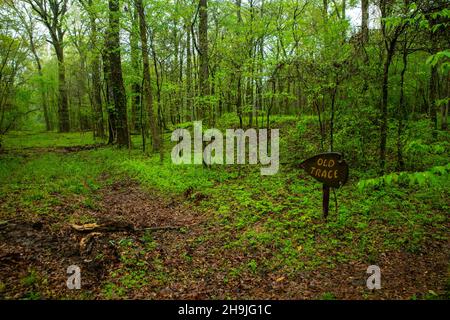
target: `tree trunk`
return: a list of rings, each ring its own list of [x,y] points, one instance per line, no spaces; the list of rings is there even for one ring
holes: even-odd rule
[[[59,129],[60,132],[70,132],[69,112],[68,99],[66,84],[64,58],[64,52],[63,48],[65,31],[63,29],[63,25],[62,21],[67,11],[68,0],[56,1],[48,1],[28,0],[25,2],[29,3],[32,9],[39,17],[50,33],[51,41],[55,51],[58,61],[58,90],[59,94],[58,99],[58,107]]]
[[[345,20],[346,18],[346,0],[342,0],[342,19]]]
[[[380,170],[383,175],[385,169],[386,163],[386,146],[387,140],[388,118],[388,94],[389,70],[392,59],[393,53],[393,48],[387,50],[387,55],[386,59],[384,63],[383,75],[382,92],[381,114],[380,135],[381,140],[380,141]]]
[[[109,0],[109,35],[108,48],[111,75],[111,82],[115,108],[116,117],[117,143],[120,146],[129,146],[129,136],[127,118],[127,103],[126,94],[123,81],[121,61],[120,44],[120,23],[119,19],[120,15],[119,8],[119,0]]]
[[[59,94],[58,99],[58,107],[59,129],[60,132],[69,132],[70,130],[69,114],[68,105],[68,98],[66,86],[65,70],[64,59],[64,52],[61,44],[54,43],[58,61],[58,90]]]
[[[104,73],[105,91],[106,108],[108,116],[108,144],[114,144],[116,140],[116,115],[113,102],[114,100],[112,89],[111,76],[110,78],[111,71],[109,59],[107,52],[103,56],[103,69]]]
[[[146,107],[149,119],[150,128],[152,136],[152,145],[154,153],[160,149],[160,142],[159,131],[157,125],[157,121],[155,121],[155,115],[153,109],[153,102],[151,85],[150,70],[150,65],[148,55],[149,54],[148,49],[147,33],[144,8],[141,0],[136,0],[136,7],[138,12],[139,18],[140,33],[141,41],[141,45],[143,65],[143,97]]]
[[[369,4],[368,0],[361,0],[361,5],[362,23],[361,28],[362,36],[362,40],[363,44],[367,43],[369,39],[369,30],[368,26],[369,14]]]
[[[139,113],[141,103],[141,99],[140,95],[141,91],[141,81],[139,80],[141,72],[140,67],[138,47],[138,34],[139,30],[138,13],[136,6],[135,6],[133,15],[131,13],[132,24],[132,28],[130,34],[130,51],[131,65],[133,72],[133,78],[131,86],[131,120],[130,127],[133,132],[138,132],[140,125],[137,119],[137,116]]]
[[[96,135],[101,138],[105,138],[103,112],[101,92],[100,66],[99,57],[97,53],[93,58],[92,65],[92,89],[94,109],[96,113],[95,125]]]
[[[402,137],[404,126],[404,122],[406,119],[406,109],[404,93],[404,81],[405,75],[407,68],[407,51],[406,38],[403,47],[403,56],[402,54],[403,67],[401,71],[400,80],[400,99],[399,103],[400,107],[400,111],[398,115],[397,141],[397,167],[399,171],[404,171],[403,149],[401,137]]]
[[[208,104],[206,100],[209,95],[208,62],[208,23],[207,4],[207,0],[199,0],[199,46],[200,56],[199,81],[200,93],[201,97],[201,101],[199,111],[200,120],[204,117],[207,112]]]
[[[236,102],[237,114],[239,118],[240,126],[241,129],[243,127],[242,110],[242,77],[240,71],[238,71],[237,88],[237,98]]]
[[[45,124],[46,124],[46,131],[50,131],[53,129],[52,128],[49,117],[48,105],[47,101],[46,92],[44,84],[42,67],[40,58],[39,57],[35,47],[33,35],[32,30],[28,30],[29,33],[30,47],[31,50],[35,59],[36,64],[38,71],[38,73],[40,80],[41,100],[43,108]]]
[[[389,40],[386,31],[386,25],[383,20],[381,25],[385,49],[385,58],[383,70],[382,93],[381,109],[380,132],[380,173],[384,174],[386,166],[386,149],[388,130],[388,115],[389,73],[389,69],[393,58],[398,37],[401,33],[396,30],[394,36]],[[384,0],[380,2],[381,17],[386,19],[387,15],[387,11],[388,1]]]
[[[323,15],[324,19],[327,19],[328,15],[328,0],[323,0],[323,6],[322,11],[323,9]]]
[[[448,103],[442,105],[441,110],[441,117],[442,115],[441,124],[441,128],[443,131],[448,129],[448,110],[450,106],[450,101],[446,102]],[[448,75],[447,80],[447,88],[446,93],[447,91],[447,97],[450,96],[450,75]]]
[[[96,16],[93,10],[93,0],[88,0],[87,2],[80,0],[80,2],[89,17],[90,39],[89,49],[91,53],[91,74],[92,83],[91,94],[92,98],[91,101],[94,112],[94,137],[105,138],[104,124],[102,102],[102,93],[101,72],[100,67],[101,63],[100,59],[101,59],[99,51],[96,46],[99,40],[98,37],[98,31],[96,21]]]
[[[241,129],[243,126],[243,121],[242,116],[243,118],[242,105],[242,63],[243,65],[242,60],[240,56],[238,58],[237,71],[236,69],[237,75],[237,86],[236,109],[238,117],[239,117],[240,127]],[[238,24],[242,24],[241,9],[241,0],[237,0],[236,2],[237,10],[237,20]],[[237,36],[240,37],[240,33],[238,30]]]
[[[186,24],[186,37],[187,35],[186,44],[186,89],[187,109],[192,115],[191,121],[195,121],[195,112],[192,106],[192,74],[191,51],[191,32],[190,30],[191,28],[190,24]]]
[[[430,111],[431,119],[433,123],[433,130],[432,134],[435,139],[437,138],[437,131],[438,127],[437,116],[437,108],[436,104],[437,94],[438,84],[437,86],[438,78],[438,68],[437,64],[431,67],[430,81],[429,86],[429,99]]]

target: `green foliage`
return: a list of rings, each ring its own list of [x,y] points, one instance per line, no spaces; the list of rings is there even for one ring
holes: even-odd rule
[[[120,7],[120,54],[127,101],[128,125],[133,134],[129,151],[108,146],[82,151],[72,147],[103,143],[103,139],[94,139],[91,131],[97,122],[93,91],[100,89],[105,132],[116,109],[107,87],[108,66],[107,57],[109,11],[107,1],[71,1],[61,27],[66,35],[64,43],[66,89],[68,93],[71,133],[56,134],[60,110],[59,65],[54,52],[49,52],[45,46],[47,34],[38,34],[44,26],[34,15],[26,16],[28,7],[12,9],[12,1],[0,3],[0,219],[15,218],[33,219],[50,216],[69,222],[91,222],[94,218],[85,212],[99,210],[97,190],[126,177],[137,181],[145,189],[167,198],[183,201],[203,212],[218,229],[217,237],[225,249],[245,253],[238,263],[225,270],[224,284],[245,275],[266,275],[275,271],[293,277],[302,271],[322,267],[330,268],[355,260],[376,262],[382,253],[392,250],[420,253],[429,239],[440,241],[447,238],[450,136],[445,127],[445,109],[449,101],[446,78],[450,69],[448,42],[449,9],[430,2],[385,1],[373,4],[384,17],[370,26],[367,40],[356,24],[343,14],[343,1],[208,1],[208,55],[203,55],[198,48],[200,37],[197,3],[187,1],[143,0],[149,44],[151,88],[154,114],[148,114],[148,101],[141,100],[143,67],[138,20],[134,1],[126,0]],[[170,132],[176,128],[191,129],[194,120],[204,120],[203,128],[269,127],[280,129],[280,172],[274,176],[261,177],[258,166],[193,166],[175,165],[170,160]],[[125,298],[148,286],[165,286],[171,279],[158,252],[158,238],[144,232],[139,239],[126,238],[118,240],[119,260],[101,289],[105,298]],[[350,167],[350,182],[338,191],[338,207],[331,201],[330,217],[324,222],[321,210],[322,187],[298,168],[298,164],[310,155],[331,150],[342,152]],[[163,126],[163,162],[158,154],[142,154],[142,132],[148,138],[150,116]],[[208,94],[201,94],[199,66],[202,59],[208,60]],[[20,285],[35,288],[41,279],[30,271]],[[183,248],[179,253],[185,263],[192,263],[196,258]],[[380,177],[380,151],[385,151],[387,165]],[[192,240],[197,245],[208,243],[210,233]],[[39,298],[41,294],[34,289],[27,292],[29,299]],[[358,1],[346,1],[347,8],[358,10]],[[94,85],[95,69],[99,72],[101,89]],[[45,126],[44,106],[48,108],[49,129]],[[325,293],[319,298],[334,299],[334,293]],[[430,77],[430,70],[439,70],[436,80]],[[189,234],[189,228],[181,228],[180,234]],[[380,142],[386,135],[386,147]]]
[[[25,286],[31,287],[37,283],[38,281],[38,276],[35,270],[30,270],[28,274],[23,278],[22,279],[22,284]]]
[[[336,300],[336,298],[334,294],[329,292],[327,292],[323,294],[320,298],[322,300]]]
[[[67,133],[45,132],[23,131],[12,131],[4,137],[4,142],[5,148],[10,149],[42,148],[50,148],[65,147],[89,145],[95,143],[91,132],[83,133]]]
[[[81,207],[89,210],[96,207],[95,190],[126,176],[139,181],[143,187],[169,198],[184,199],[207,213],[214,223],[223,227],[215,236],[223,241],[223,249],[253,253],[228,270],[225,281],[229,281],[243,273],[256,275],[275,270],[291,276],[303,271],[321,267],[330,267],[356,259],[376,262],[380,254],[388,250],[405,250],[419,253],[428,239],[442,239],[446,237],[445,221],[448,210],[448,198],[450,165],[432,167],[429,171],[395,173],[372,179],[352,180],[338,191],[338,213],[332,200],[328,222],[323,221],[321,206],[322,189],[316,182],[294,167],[298,160],[292,160],[289,150],[301,139],[313,153],[317,118],[276,117],[274,121],[281,127],[281,163],[290,162],[289,166],[282,165],[277,175],[262,177],[257,166],[212,167],[172,165],[169,157],[170,145],[166,144],[166,160],[161,164],[158,155],[145,156],[138,150],[127,151],[109,147],[70,153],[46,152],[31,149],[22,154],[5,154],[0,157],[0,179],[7,182],[0,186],[0,198],[4,199],[2,219],[15,215],[18,208],[26,215],[54,214],[54,208],[69,199],[73,208]],[[105,298],[124,298],[149,285],[163,285],[170,281],[165,265],[157,253],[158,243],[149,231],[142,234],[141,239],[124,238],[118,241],[120,266],[113,269],[103,286],[102,293]],[[424,143],[415,141],[410,147],[433,160],[440,159],[442,151],[438,142],[424,150]],[[42,135],[42,141],[36,141],[40,146],[63,143],[60,136],[51,133]],[[68,217],[62,217],[71,222],[84,223],[92,221],[87,217]],[[364,170],[354,166],[351,177],[365,176]],[[180,254],[186,263],[192,263],[192,255],[183,250]],[[198,246],[208,241],[208,234],[194,240]],[[65,139],[69,143],[75,143],[69,134]]]
[[[24,210],[24,214],[38,215],[43,214],[49,214],[53,212],[52,207],[59,204],[62,200],[69,196],[76,196],[79,200],[72,203],[73,207],[81,205],[87,207],[95,206],[95,200],[90,198],[94,196],[92,193],[109,180],[98,181],[100,173],[108,173],[116,167],[116,163],[122,161],[127,157],[127,153],[111,149],[102,149],[94,152],[87,151],[69,154],[47,153],[20,157],[8,156],[0,156],[0,181],[4,182],[0,186],[0,197],[5,197],[7,210],[2,212],[2,215],[15,215],[15,208],[19,207]],[[115,173],[120,176],[119,172]]]
[[[441,51],[435,54],[430,56],[426,61],[427,64],[432,66],[436,66],[437,64],[443,60],[448,60],[450,59],[450,50],[443,50],[445,51]],[[445,63],[443,63],[441,67],[442,73],[444,73],[448,72],[449,68],[449,64],[448,61]]]
[[[394,185],[403,186],[408,186],[412,187],[416,186],[421,187],[425,187],[433,185],[437,185],[441,183],[443,179],[448,179],[450,171],[450,163],[445,166],[438,166],[434,167],[427,171],[410,173],[405,172],[397,173],[393,173],[376,178],[363,180],[359,181],[358,187],[361,192],[365,192],[372,189],[378,189],[384,187],[389,187]],[[437,178],[442,176],[442,179]]]

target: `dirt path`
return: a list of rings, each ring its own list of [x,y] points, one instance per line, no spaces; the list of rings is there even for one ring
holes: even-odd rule
[[[431,243],[429,252],[417,255],[401,252],[388,252],[377,263],[382,269],[382,290],[371,292],[365,286],[367,264],[357,261],[339,265],[332,269],[319,268],[289,277],[276,270],[263,273],[244,270],[230,277],[230,272],[254,258],[273,254],[269,251],[247,252],[224,247],[234,236],[234,231],[216,223],[212,216],[197,212],[194,206],[185,203],[180,199],[166,200],[141,189],[137,183],[126,179],[96,192],[101,200],[97,210],[82,210],[68,213],[63,205],[57,209],[63,218],[69,214],[75,219],[88,217],[99,224],[110,223],[132,227],[111,231],[101,231],[95,234],[76,231],[69,223],[48,219],[31,222],[19,221],[3,222],[0,226],[0,297],[9,299],[32,298],[110,298],[104,287],[125,288],[119,298],[158,299],[224,299],[228,298],[279,299],[312,299],[322,297],[324,293],[332,293],[337,299],[408,299],[415,294],[419,297],[430,290],[444,291],[448,262],[448,243]],[[66,268],[71,265],[78,265],[82,271],[82,291],[68,290],[66,286]]]
[[[17,155],[17,154],[21,155],[32,154],[41,154],[45,153],[52,152],[63,154],[72,153],[83,151],[92,150],[96,150],[96,149],[108,147],[108,145],[103,143],[98,144],[91,144],[81,145],[67,146],[45,147],[31,147],[11,148],[0,150],[1,153],[6,154]]]

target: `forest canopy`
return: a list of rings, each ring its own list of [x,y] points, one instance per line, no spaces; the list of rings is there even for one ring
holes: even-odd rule
[[[60,0],[30,1],[2,1],[1,37],[2,77],[0,132],[4,135],[10,129],[33,129],[63,132],[92,130],[96,139],[107,139],[110,144],[129,145],[129,134],[150,134],[153,150],[159,150],[160,131],[184,122],[202,120],[212,127],[224,113],[235,113],[239,119],[239,126],[270,127],[270,116],[309,114],[319,116],[323,150],[333,149],[334,140],[342,128],[361,144],[355,157],[362,158],[362,152],[378,152],[381,171],[386,167],[387,139],[396,139],[395,153],[398,168],[404,168],[404,136],[409,122],[430,119],[432,136],[447,128],[449,77],[449,9],[446,1],[200,1],[76,1]]]

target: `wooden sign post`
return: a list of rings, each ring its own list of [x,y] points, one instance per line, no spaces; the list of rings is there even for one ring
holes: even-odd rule
[[[329,201],[330,187],[325,184],[323,184],[323,214],[325,219],[327,218],[329,210]]]
[[[345,184],[348,178],[348,166],[341,153],[333,152],[319,154],[302,162],[300,165],[307,173],[323,184],[323,212],[325,219],[328,215],[329,209],[329,199],[330,187],[338,188]]]

